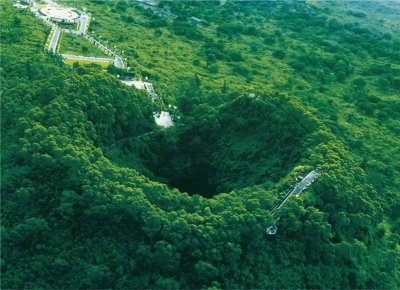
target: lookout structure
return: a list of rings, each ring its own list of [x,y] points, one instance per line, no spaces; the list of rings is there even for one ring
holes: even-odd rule
[[[313,170],[305,176],[299,183],[297,183],[295,187],[287,192],[276,204],[270,211],[272,216],[276,215],[275,214],[285,203],[292,195],[299,195],[307,188],[313,183],[320,173],[316,170]],[[272,225],[266,229],[266,233],[270,235],[272,235],[276,234],[277,230],[277,226],[276,225]],[[275,221],[275,224],[280,218],[279,216]]]

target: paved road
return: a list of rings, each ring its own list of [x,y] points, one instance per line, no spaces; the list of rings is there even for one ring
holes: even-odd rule
[[[45,4],[49,5],[50,6],[58,6],[60,5],[55,2],[50,0],[44,0]]]
[[[69,33],[78,34],[83,36],[96,45],[101,49],[107,54],[113,57],[115,59],[107,58],[102,58],[90,57],[71,55],[63,55],[63,57],[68,59],[85,60],[93,61],[106,62],[112,63],[118,68],[124,69],[125,65],[123,59],[119,56],[113,51],[106,46],[101,43],[97,40],[87,34],[86,33],[89,25],[90,19],[89,15],[85,12],[82,12],[79,19],[80,23],[79,30],[73,31],[66,29],[62,29],[55,24],[50,21],[44,16],[40,14],[38,10],[43,6],[39,3],[35,1],[32,1],[32,12],[55,30],[50,41],[48,48],[49,51],[55,53],[57,52],[57,45],[62,31]],[[44,0],[45,4],[52,6],[58,6],[60,5],[51,0]]]
[[[101,43],[97,40],[91,36],[85,33],[81,34],[90,41],[96,45],[106,53],[114,57],[114,65],[118,68],[124,69],[125,67],[125,65],[122,58],[119,56],[113,51],[106,46]]]
[[[115,67],[123,69],[125,68],[124,62],[123,62],[122,58],[116,55],[115,56],[114,63]]]
[[[64,58],[68,59],[89,61],[102,62],[113,63],[115,59],[109,58],[91,57],[81,56],[65,54],[60,55]]]
[[[47,49],[51,52],[56,53],[58,41],[61,33],[61,29],[57,28],[54,32],[51,40],[49,45],[49,49]]]
[[[84,32],[83,36],[96,45],[101,49],[107,53],[114,57],[115,55],[115,53],[107,47],[91,36],[85,33]]]
[[[88,27],[89,21],[89,17],[86,13],[82,13],[80,16],[80,22],[79,33],[82,34],[86,33]]]

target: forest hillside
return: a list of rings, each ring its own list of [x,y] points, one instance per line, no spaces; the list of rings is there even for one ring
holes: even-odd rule
[[[200,289],[334,288],[349,289],[395,289],[400,287],[400,98],[400,5],[392,1],[338,2],[305,1],[160,1],[154,6],[135,1],[85,1],[66,1],[67,5],[90,12],[91,21],[88,33],[101,39],[123,56],[127,68],[63,61],[62,55],[44,50],[51,28],[26,9],[16,9],[11,1],[1,1],[1,152],[1,287],[5,289]],[[300,194],[292,196],[275,214],[270,210],[312,170],[318,173],[316,180]],[[68,53],[101,55],[84,40],[68,39],[64,34],[60,41]],[[159,97],[153,101],[145,91],[130,87],[120,81],[132,78],[151,81]],[[165,129],[154,122],[154,112],[169,111],[175,125]],[[277,226],[276,234],[267,234],[266,228]]]

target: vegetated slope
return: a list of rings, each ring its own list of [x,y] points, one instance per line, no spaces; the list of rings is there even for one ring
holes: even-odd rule
[[[93,57],[108,58],[109,56],[101,50],[101,49],[94,45],[85,38],[80,35],[76,35],[71,33],[63,33],[60,39],[60,45],[58,51],[61,54],[68,54],[75,55],[88,56]]]
[[[6,25],[4,42],[10,47],[2,50],[8,60],[2,67],[1,81],[4,92],[2,100],[2,245],[1,269],[3,288],[255,288],[398,288],[398,235],[392,233],[384,218],[383,212],[375,191],[367,182],[363,171],[325,125],[311,114],[306,117],[316,128],[308,146],[313,149],[302,162],[303,167],[294,169],[276,184],[248,187],[206,199],[198,195],[190,196],[144,177],[135,170],[116,165],[104,156],[103,149],[121,139],[142,134],[155,128],[151,121],[152,105],[146,95],[126,87],[113,77],[101,71],[96,66],[71,68],[62,65],[58,58],[46,55],[39,50],[32,57],[30,39],[37,20],[2,3],[8,11],[2,22],[20,21],[20,26]],[[298,170],[309,170],[318,164],[323,172],[304,197],[291,199],[283,211],[279,226],[279,235],[267,238],[264,229],[274,221],[268,211],[280,194],[286,190]],[[229,107],[250,101],[240,99],[220,110],[229,116]],[[294,103],[303,116],[308,111],[296,101],[289,101]],[[12,34],[24,35],[14,44]],[[201,108],[201,102],[194,107]]]
[[[94,34],[98,34],[124,52],[128,65],[140,76],[149,76],[161,96],[170,103],[174,102],[177,96],[187,92],[180,89],[195,72],[202,81],[204,90],[217,90],[221,88],[233,92],[248,92],[254,90],[268,93],[283,91],[294,97],[298,98],[324,122],[344,144],[352,156],[366,172],[368,181],[375,187],[393,230],[398,232],[400,223],[397,213],[399,209],[400,165],[398,143],[400,132],[399,99],[400,80],[399,53],[400,49],[399,24],[395,20],[396,2],[374,3],[337,2],[331,5],[316,1],[260,1],[254,2],[228,1],[222,6],[216,1],[173,1],[163,2],[154,10],[144,8],[134,2],[88,1],[78,5],[85,5],[95,18],[91,25]],[[200,26],[193,24],[192,15],[203,21]],[[172,11],[178,18],[168,17],[168,11]]]
[[[170,185],[192,194],[196,193],[205,196],[212,196],[218,193],[269,182],[277,182],[295,167],[299,160],[312,152],[313,135],[318,129],[318,124],[313,117],[294,101],[283,95],[276,94],[265,96],[254,95],[238,97],[233,101],[216,108],[209,106],[206,101],[193,107],[186,117],[182,118],[179,125],[166,131],[150,135],[146,143],[143,139],[140,149],[122,150],[121,156],[128,157],[133,154],[138,154],[143,161],[155,176],[161,177]],[[325,161],[320,160],[321,166]],[[123,148],[130,147],[125,144]]]

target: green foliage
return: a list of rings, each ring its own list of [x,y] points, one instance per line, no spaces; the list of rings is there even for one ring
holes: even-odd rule
[[[126,86],[109,73],[117,73],[114,67],[105,73],[97,66],[65,66],[59,57],[48,55],[42,50],[49,30],[27,11],[14,9],[8,2],[2,3],[2,66],[1,70],[2,104],[2,170],[1,253],[2,288],[82,288],[86,289],[229,288],[370,288],[399,289],[399,167],[399,122],[398,79],[399,40],[395,32],[388,38],[385,24],[372,33],[369,9],[364,10],[368,24],[357,13],[359,6],[350,9],[334,2],[328,10],[323,2],[227,2],[223,7],[216,2],[169,2],[156,9],[169,9],[181,17],[153,23],[164,17],[124,1],[83,1],[96,19],[92,24],[96,32],[126,51],[129,63],[139,74],[150,77],[161,97],[177,105],[181,116],[174,127],[163,130],[156,128],[152,115],[156,108],[145,93]],[[317,167],[323,172],[311,187],[300,196],[292,197],[281,210],[277,236],[266,236],[265,229],[275,221],[268,211],[282,195],[295,184],[295,177]],[[195,26],[186,21],[193,15],[203,19],[207,27]],[[169,188],[165,183],[182,188],[189,187],[191,195]],[[278,50],[286,52],[283,58],[271,55]],[[126,26],[115,25],[121,19],[124,14]],[[134,138],[153,131],[144,138]],[[209,72],[214,65],[219,71]]]
[[[272,56],[277,58],[279,59],[283,59],[285,56],[286,55],[284,51],[280,50],[275,50],[272,54]]]
[[[185,128],[176,127],[176,132],[167,131],[165,136],[155,136],[149,143],[150,149],[142,154],[141,158],[149,163],[149,168],[157,176],[165,178],[171,186],[177,187],[192,194],[196,193],[211,196],[219,192],[224,192],[272,181],[276,182],[284,176],[303,158],[302,153],[305,149],[312,150],[311,144],[314,137],[312,133],[316,128],[315,119],[311,118],[300,106],[284,96],[277,95],[260,97],[262,101],[251,97],[241,97],[221,107],[217,110],[209,107],[207,99],[202,98],[202,102],[193,107],[184,120]],[[180,102],[190,102],[185,99]]]
[[[76,35],[68,33],[63,33],[60,39],[60,46],[58,52],[62,54],[80,55],[87,56],[97,57],[110,58],[105,53],[96,46],[91,43],[86,39],[81,36]]]

